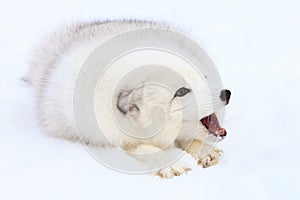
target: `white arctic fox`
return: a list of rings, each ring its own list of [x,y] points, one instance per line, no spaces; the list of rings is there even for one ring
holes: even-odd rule
[[[46,38],[43,42],[34,52],[29,72],[24,79],[33,86],[36,93],[36,108],[38,121],[45,132],[51,135],[74,141],[80,139],[83,143],[100,147],[107,144],[115,145],[125,150],[136,159],[135,154],[141,154],[161,150],[168,156],[168,148],[181,148],[194,157],[200,166],[206,167],[216,164],[221,157],[222,151],[214,148],[207,141],[205,136],[210,135],[216,138],[222,138],[226,136],[226,130],[220,127],[216,114],[217,108],[223,107],[228,104],[230,97],[230,91],[219,88],[210,91],[197,90],[197,85],[206,85],[205,81],[189,84],[185,81],[173,79],[171,89],[159,84],[150,84],[147,80],[153,71],[138,72],[123,83],[111,93],[115,71],[107,72],[95,91],[95,98],[94,105],[96,118],[102,123],[104,138],[94,131],[80,131],[80,136],[75,122],[73,102],[75,85],[79,72],[88,56],[100,45],[114,36],[133,30],[148,28],[157,28],[182,32],[163,23],[159,23],[148,21],[125,20],[107,21],[74,24],[62,27]],[[111,117],[111,113],[115,113],[117,119],[125,123],[132,123],[138,127],[148,126],[152,121],[150,114],[154,105],[159,105],[164,112],[165,126],[160,132],[149,139],[130,137],[130,134],[125,134]],[[164,178],[170,178],[184,173],[190,169],[179,164],[179,162],[161,169],[157,169],[156,174]],[[190,115],[183,116],[179,115],[187,108],[193,95],[201,101],[199,111],[205,110],[198,119],[192,119]],[[182,133],[177,137],[178,131],[185,123],[188,127],[192,122],[197,124],[196,134]],[[169,71],[163,68],[156,68],[158,74],[152,75],[158,79],[168,79]],[[191,73],[183,67],[177,69],[178,74],[184,74]],[[205,80],[212,82],[213,76],[204,72],[203,76]],[[153,159],[140,159],[144,164],[151,166]],[[139,63],[144,63],[143,57],[136,57]],[[207,61],[203,64],[209,68],[213,63]],[[175,61],[170,59],[170,65]],[[161,64],[158,58],[157,65]]]

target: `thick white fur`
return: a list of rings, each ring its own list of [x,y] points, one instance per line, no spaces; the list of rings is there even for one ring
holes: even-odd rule
[[[70,140],[77,140],[78,138],[74,122],[73,107],[73,97],[74,85],[79,71],[84,61],[91,52],[104,41],[122,32],[138,28],[149,27],[171,28],[165,24],[152,22],[142,21],[119,20],[121,21],[116,21],[94,22],[70,25],[61,27],[60,29],[48,36],[34,52],[30,70],[26,79],[34,88],[36,92],[36,103],[37,117],[40,124],[48,135],[60,137]],[[93,145],[103,145],[111,143],[122,147],[131,153],[142,153],[163,148],[167,144],[174,139],[174,135],[179,127],[175,126],[183,121],[189,123],[188,119],[181,119],[177,112],[173,112],[179,105],[175,99],[170,105],[169,100],[174,94],[170,93],[162,87],[150,85],[143,85],[134,92],[137,97],[142,97],[142,100],[136,100],[134,103],[141,109],[137,112],[134,108],[123,117],[131,116],[137,125],[141,126],[149,124],[149,112],[154,104],[161,104],[168,117],[169,124],[175,124],[172,126],[167,126],[163,132],[151,140],[143,140],[143,141],[131,139],[120,132],[112,121],[105,123],[113,131],[105,132],[106,138],[99,137],[96,133],[89,132],[82,136],[83,142]],[[186,137],[179,138],[177,146],[183,148],[195,158],[204,167],[212,165],[216,163],[220,156],[218,150],[213,150],[214,153],[212,157],[211,146],[200,141],[208,135],[207,130],[200,122],[197,134],[194,139],[187,133]],[[181,174],[190,169],[177,163],[156,173],[160,176],[166,178]],[[100,118],[108,113],[101,113],[101,109],[98,109]],[[201,152],[201,148],[208,149],[205,153]],[[187,83],[177,83],[181,87]],[[188,142],[192,146],[185,146]],[[185,101],[188,103],[188,94]],[[217,103],[224,105],[220,100]],[[108,96],[109,99],[117,97]],[[212,102],[207,102],[208,106]],[[146,163],[152,161],[142,161]],[[128,88],[128,90],[133,89],[137,88]],[[95,106],[97,110],[97,101]]]

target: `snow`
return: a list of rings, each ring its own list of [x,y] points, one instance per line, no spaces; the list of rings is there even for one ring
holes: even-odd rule
[[[114,0],[106,1],[60,0],[44,1],[33,0],[21,1],[1,1],[0,14],[0,56],[1,60],[0,87],[1,94],[0,99],[0,199],[118,199],[122,198],[139,199],[251,199],[299,199],[299,177],[300,159],[298,126],[300,73],[300,27],[299,0],[232,0],[228,1],[214,0],[208,1],[202,0],[168,1]],[[52,138],[43,134],[34,119],[32,91],[30,87],[23,86],[19,80],[28,68],[29,52],[43,35],[61,23],[83,19],[136,18],[163,20],[183,27],[191,31],[193,35],[200,39],[202,46],[214,61],[222,77],[224,85],[232,91],[232,99],[226,111],[225,125],[229,136],[218,146],[226,152],[223,160],[216,166],[205,169],[199,167],[187,156],[182,159],[193,168],[188,174],[168,180],[164,180],[146,175],[130,175],[114,171],[101,165],[91,157],[83,147],[79,144]]]

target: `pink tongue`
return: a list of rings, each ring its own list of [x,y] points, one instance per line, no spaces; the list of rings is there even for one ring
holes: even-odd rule
[[[223,137],[227,135],[225,134],[227,134],[225,129],[221,127],[220,126],[220,125],[216,116],[214,112],[213,114],[210,115],[201,119],[202,124],[212,133],[216,136],[221,136]]]

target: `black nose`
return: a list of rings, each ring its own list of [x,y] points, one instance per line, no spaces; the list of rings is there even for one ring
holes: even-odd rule
[[[226,102],[226,106],[228,104],[231,94],[230,90],[224,89],[226,90],[222,90],[220,96],[221,100]]]

